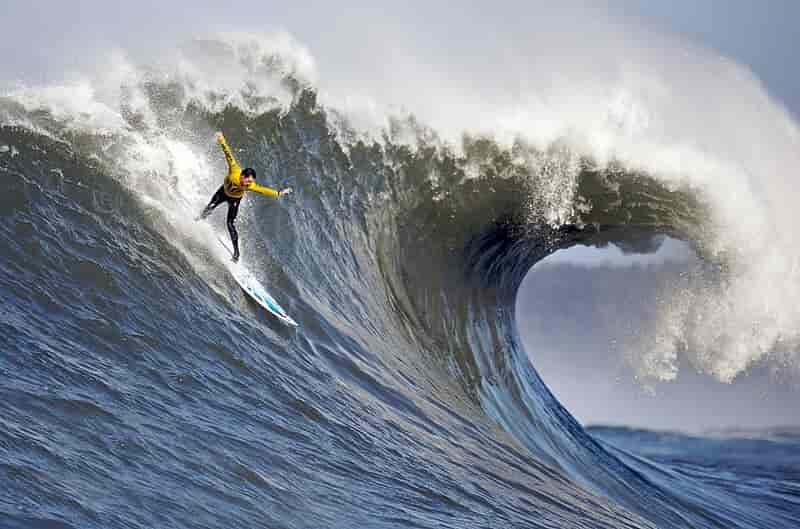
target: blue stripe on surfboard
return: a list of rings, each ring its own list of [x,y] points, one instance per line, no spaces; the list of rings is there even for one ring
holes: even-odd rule
[[[242,267],[230,271],[242,289],[253,299],[264,308],[270,312],[283,322],[293,326],[298,325],[286,312],[269,293],[265,287],[256,279],[250,271]],[[227,244],[221,237],[217,236],[218,241],[228,252],[232,253],[232,249]],[[240,267],[242,265],[236,264],[232,266]]]

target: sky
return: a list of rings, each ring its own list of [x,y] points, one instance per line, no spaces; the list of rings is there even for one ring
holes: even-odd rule
[[[784,102],[796,116],[800,115],[800,75],[793,65],[800,40],[796,26],[800,11],[800,3],[793,0],[771,0],[764,2],[753,0],[710,0],[666,2],[625,0],[617,2],[608,2],[610,12],[616,15],[638,19],[644,25],[683,36],[751,68],[764,83],[772,94]]]

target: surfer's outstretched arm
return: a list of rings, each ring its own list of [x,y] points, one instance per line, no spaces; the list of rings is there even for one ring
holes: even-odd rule
[[[222,149],[228,165],[229,173],[228,175],[235,185],[239,186],[239,177],[242,170],[235,158],[230,148],[221,132],[217,132],[215,135],[216,140],[220,145]]]
[[[274,189],[269,187],[263,186],[253,183],[251,183],[246,190],[255,192],[271,197],[277,198],[283,196],[292,192],[292,188],[287,188],[280,191]]]

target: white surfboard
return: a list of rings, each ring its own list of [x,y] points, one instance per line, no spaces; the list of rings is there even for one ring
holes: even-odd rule
[[[298,325],[286,312],[269,293],[265,287],[257,280],[255,276],[240,263],[230,263],[229,268],[234,278],[243,290],[254,301],[276,317],[283,323],[287,325],[296,327]],[[232,255],[233,251],[221,237],[217,237],[220,244]]]

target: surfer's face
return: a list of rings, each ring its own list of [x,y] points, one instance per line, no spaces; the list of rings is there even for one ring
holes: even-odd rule
[[[240,181],[243,186],[247,186],[254,182],[255,180],[253,177],[249,176],[241,175],[240,177]]]

